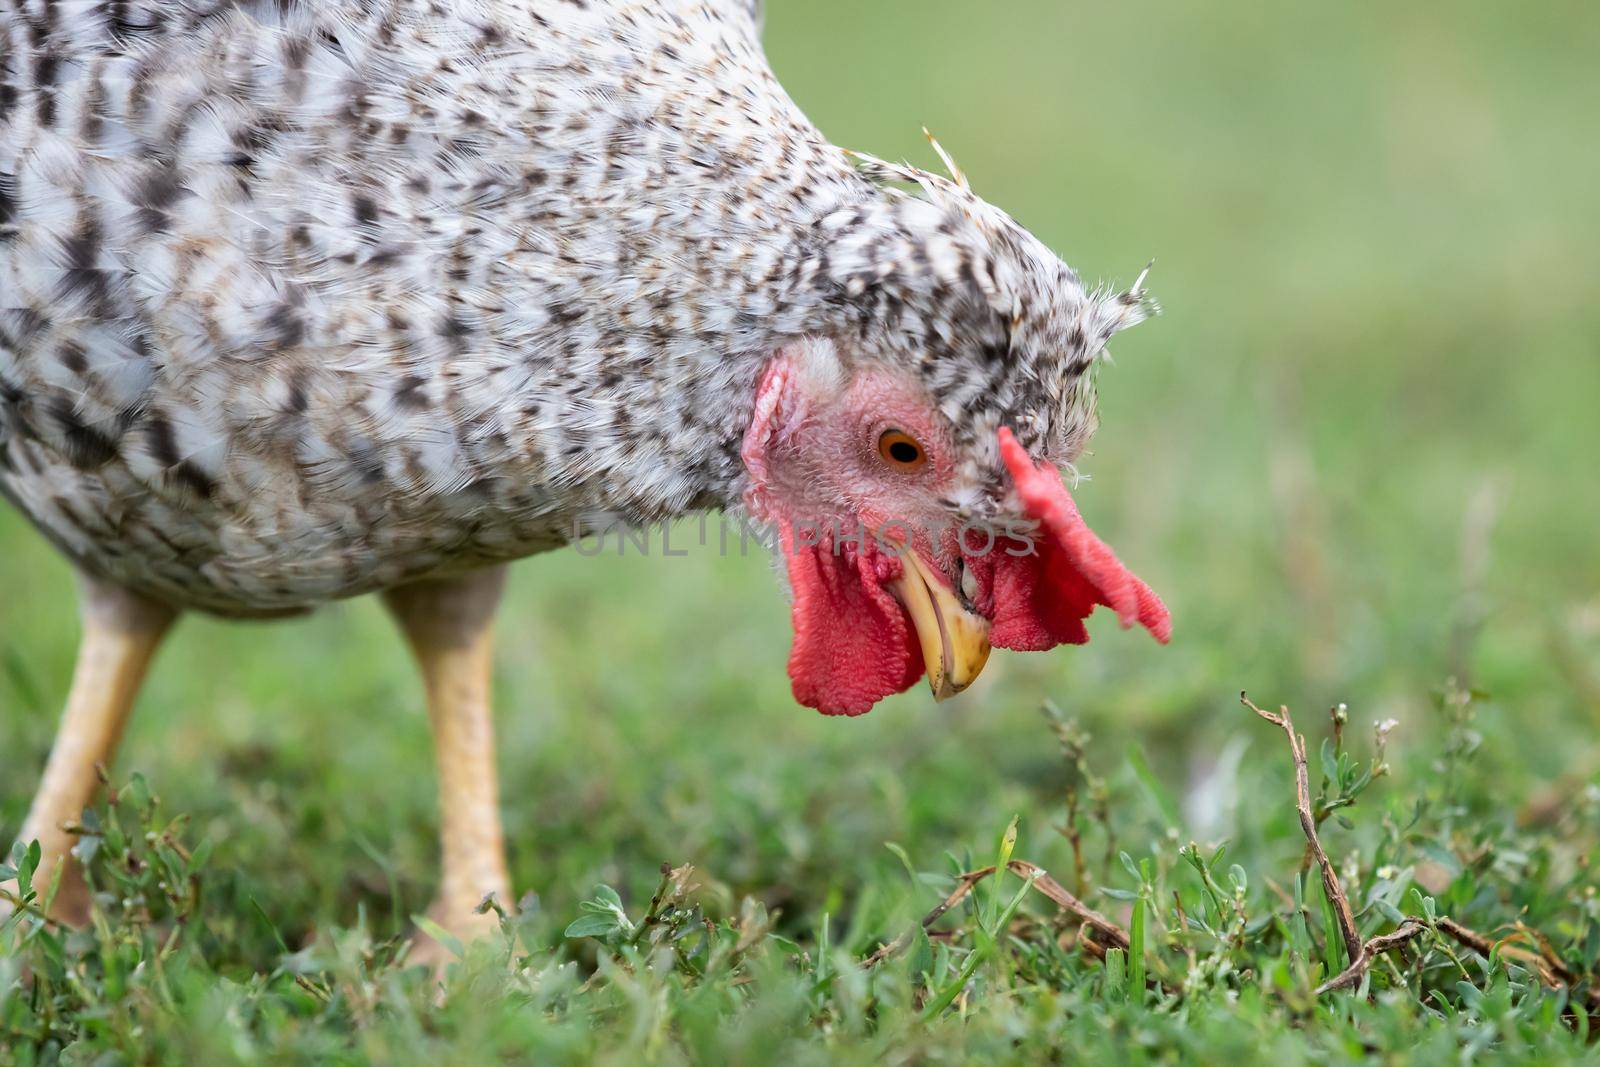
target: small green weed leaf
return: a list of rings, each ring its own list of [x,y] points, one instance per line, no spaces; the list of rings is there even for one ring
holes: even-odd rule
[[[432,919],[421,915],[414,915],[412,919],[416,926],[439,943],[456,958],[461,958],[466,951],[461,940]]]
[[[567,938],[603,938],[619,931],[621,928],[614,915],[606,913],[584,915],[575,920],[566,927],[563,936]]]
[[[915,980],[931,972],[934,960],[932,943],[925,930],[919,925],[913,937],[907,964],[908,974]]]

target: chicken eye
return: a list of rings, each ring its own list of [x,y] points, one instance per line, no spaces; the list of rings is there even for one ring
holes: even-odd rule
[[[899,429],[889,428],[881,434],[878,441],[878,450],[881,457],[891,466],[903,470],[913,470],[924,465],[926,461],[926,452],[919,442],[910,435]]]

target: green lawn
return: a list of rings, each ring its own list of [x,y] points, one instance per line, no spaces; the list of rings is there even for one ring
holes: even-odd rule
[[[125,829],[186,817],[171,839],[207,851],[190,894],[166,894],[195,861],[136,833],[102,842],[98,877],[111,881],[125,850],[152,860],[94,931],[55,942],[25,924],[0,932],[0,1062],[100,1062],[963,1062],[1333,1062],[1381,1051],[1389,1062],[1584,1057],[1586,976],[1571,995],[1545,989],[1535,929],[1570,976],[1593,975],[1600,952],[1600,585],[1599,252],[1599,11],[1587,5],[1455,4],[1430,16],[1403,6],[771,0],[767,45],[789,90],[838,144],[932,164],[918,127],[929,124],[983,192],[1093,277],[1129,282],[1149,257],[1164,315],[1120,338],[1101,384],[1104,419],[1078,500],[1094,525],[1174,609],[1170,648],[1096,618],[1093,645],[1043,656],[998,655],[972,692],[937,707],[920,688],[857,720],[827,719],[791,704],[785,674],[787,614],[765,558],[544,556],[518,565],[503,619],[497,686],[506,824],[523,908],[510,922],[520,942],[474,950],[437,1002],[422,972],[393,962],[435,880],[433,779],[419,686],[387,619],[366,600],[272,626],[186,620],[158,662],[118,764],[161,797],[153,823],[135,784],[112,815]],[[0,840],[17,831],[66,690],[76,633],[70,572],[15,513],[0,504]],[[1311,791],[1335,802],[1373,766],[1372,722],[1394,718],[1386,772],[1321,827],[1364,937],[1393,931],[1409,915],[1433,925],[1376,963],[1357,992],[1312,992],[1346,961],[1314,868],[1306,877],[1286,738],[1238,703],[1242,688],[1266,706],[1290,703],[1309,741]],[[1103,966],[1044,895],[990,880],[870,971],[860,964],[956,888],[955,874],[992,863],[1016,817],[1015,857],[1035,863],[1145,944]],[[629,924],[642,923],[665,864],[693,866],[693,891],[669,888],[652,924],[620,927],[595,885],[613,886]],[[1483,956],[1447,933],[1441,915],[1506,944]],[[1092,737],[1065,755],[1041,702]],[[1330,745],[1328,707],[1349,704],[1342,771]],[[1082,871],[1067,836],[1069,795],[1078,797]],[[595,936],[562,936],[582,916]]]

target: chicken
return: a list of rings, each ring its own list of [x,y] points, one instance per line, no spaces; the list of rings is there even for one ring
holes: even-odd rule
[[[238,617],[288,616],[337,598],[381,591],[422,668],[441,777],[442,878],[433,918],[462,937],[481,927],[480,899],[510,895],[498,819],[489,698],[490,626],[507,562],[619,522],[643,526],[714,508],[773,529],[787,572],[795,637],[788,667],[797,701],[829,714],[856,715],[926,675],[937,697],[961,691],[996,647],[1035,650],[1087,639],[1081,620],[1100,604],[1167,640],[1166,608],[1085,526],[1060,478],[1095,429],[1095,372],[1109,337],[1147,314],[1144,291],[1092,291],[1039,241],[952,178],[849,153],[826,142],[779,87],[758,46],[759,9],[744,0],[441,0],[10,2],[0,21],[0,489],[81,572],[83,640],[63,722],[22,835],[43,845],[42,885],[71,843],[64,827],[86,804],[162,637],[182,610]],[[70,879],[57,908],[80,918],[85,902]]]

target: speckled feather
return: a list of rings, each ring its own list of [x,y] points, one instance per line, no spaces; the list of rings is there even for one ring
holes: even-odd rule
[[[271,614],[563,544],[580,516],[602,512],[639,524],[738,502],[747,480],[738,452],[763,364],[785,345],[809,336],[832,339],[843,358],[916,368],[968,463],[960,475],[974,508],[1003,506],[995,428],[1010,424],[1032,454],[1065,464],[1078,454],[1094,426],[1093,367],[1111,333],[1143,316],[1142,293],[1094,293],[1034,238],[956,181],[846,153],[826,142],[778,86],[758,46],[758,8],[747,0],[490,0],[486,2],[0,2],[0,487],[62,550],[93,572],[162,601],[228,614]]]

